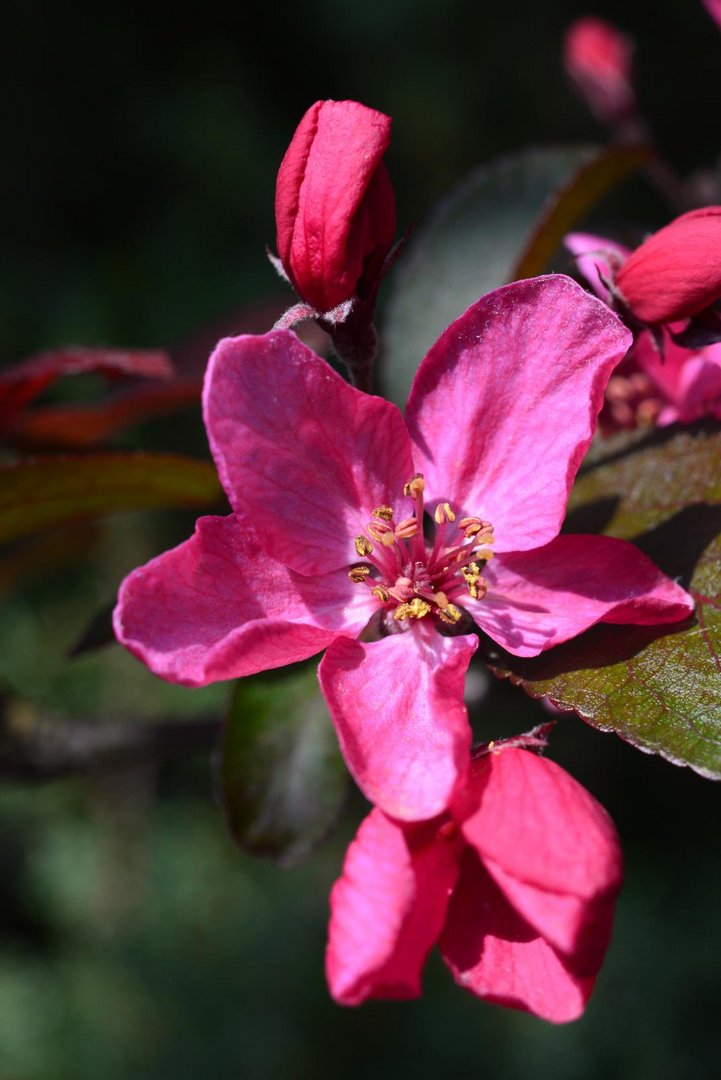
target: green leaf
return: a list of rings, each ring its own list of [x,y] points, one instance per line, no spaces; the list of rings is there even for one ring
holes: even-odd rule
[[[565,530],[571,532],[598,531],[633,540],[667,573],[691,591],[697,603],[696,617],[684,623],[652,628],[601,625],[531,661],[511,656],[491,643],[484,646],[486,660],[499,676],[509,677],[533,697],[545,696],[563,709],[573,710],[598,729],[613,731],[643,751],[657,753],[675,764],[687,765],[708,778],[721,779],[721,432],[700,424],[693,429],[659,432],[639,444],[613,443],[605,459],[597,459],[579,478],[574,489]]]
[[[383,379],[390,398],[404,405],[412,379],[423,356],[445,328],[482,295],[514,278],[519,257],[523,251],[536,273],[540,248],[536,223],[540,214],[556,204],[555,191],[569,184],[579,169],[588,169],[597,158],[598,151],[589,146],[566,148],[531,148],[478,168],[442,202],[426,225],[412,238],[393,272],[394,286],[389,302],[383,337]],[[564,230],[577,220],[571,213],[563,219]]]
[[[116,511],[147,508],[190,507],[210,507],[223,496],[215,468],[211,463],[171,454],[131,453],[72,456],[34,458],[0,466],[0,541],[12,540],[46,529],[92,518]]]
[[[218,773],[221,795],[230,831],[242,848],[253,854],[272,857],[284,865],[295,865],[308,855],[328,833],[337,818],[346,794],[348,778],[337,744],[335,732],[322,697],[314,665],[239,680],[235,686],[223,740]]]

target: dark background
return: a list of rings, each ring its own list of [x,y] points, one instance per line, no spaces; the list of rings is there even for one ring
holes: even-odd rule
[[[585,1019],[562,1029],[479,1003],[456,987],[438,961],[432,961],[422,1002],[341,1011],[327,999],[322,971],[326,895],[363,806],[356,798],[333,841],[300,870],[284,871],[235,852],[213,802],[207,754],[180,755],[160,766],[35,786],[5,785],[0,794],[0,1080],[155,1078],[478,1076],[572,1078],[718,1076],[721,864],[718,855],[718,788],[565,716],[559,722],[550,750],[610,809],[623,837],[628,872],[611,951]],[[274,238],[272,207],[276,168],[302,111],[318,97],[356,98],[395,117],[389,163],[402,226],[425,215],[439,195],[474,165],[524,145],[605,138],[566,83],[559,60],[563,30],[588,8],[575,2],[487,4],[462,0],[368,0],[356,5],[310,0],[301,4],[13,3],[4,8],[0,60],[3,165],[0,175],[2,364],[56,343],[167,346],[251,304],[284,294],[263,254]],[[189,532],[188,517],[134,514],[103,529],[100,551],[54,580],[10,595],[2,606],[0,679],[20,699],[59,715],[190,715],[222,705],[223,687],[198,694],[162,686],[117,648],[67,665],[63,653],[97,605],[111,597],[123,572]],[[721,148],[721,33],[693,0],[598,4],[593,8],[636,36],[639,93],[659,142],[682,171],[711,164]],[[499,684],[477,720],[483,738],[529,727],[545,715],[519,692]],[[141,437],[158,445],[204,450],[196,410]],[[658,200],[641,191],[635,211],[642,226],[661,223]]]

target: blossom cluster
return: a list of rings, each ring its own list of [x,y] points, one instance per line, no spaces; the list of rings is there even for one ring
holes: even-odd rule
[[[575,233],[567,241],[596,296],[562,274],[515,282],[480,298],[447,328],[419,364],[405,411],[361,388],[377,290],[391,260],[397,213],[384,157],[390,138],[390,118],[355,102],[318,102],[305,114],[280,167],[276,191],[277,263],[301,301],[279,330],[221,340],[208,361],[202,411],[210,446],[232,513],[199,519],[194,536],[131,573],[121,587],[115,618],[116,637],[159,677],[192,687],[232,679],[307,659],[325,649],[318,675],[348,768],[373,807],[352,844],[333,894],[326,969],[332,995],[341,1003],[418,996],[425,957],[436,941],[457,982],[478,996],[561,1023],[581,1015],[609,941],[621,873],[620,843],[610,818],[588,792],[542,753],[544,740],[533,735],[474,747],[463,692],[466,672],[481,632],[514,656],[534,657],[600,623],[652,626],[677,623],[693,614],[693,599],[629,541],[561,532],[571,487],[601,418],[606,427],[691,418],[721,401],[721,344],[689,349],[682,336],[721,296],[721,207],[685,214],[630,253],[614,243]],[[584,83],[600,111],[628,114],[632,93],[622,75],[629,49],[601,51],[588,34],[578,52],[601,73]],[[351,385],[288,328],[309,316],[330,329],[357,385]]]

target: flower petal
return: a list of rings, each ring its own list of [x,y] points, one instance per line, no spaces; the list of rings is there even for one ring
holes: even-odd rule
[[[319,675],[348,767],[367,798],[394,818],[411,821],[432,818],[446,809],[459,779],[466,774],[471,737],[463,695],[465,673],[478,641],[474,636],[443,637],[431,629],[416,628],[369,643],[338,638],[320,664]]]
[[[573,975],[553,948],[512,908],[473,852],[467,849],[462,861],[459,878],[450,903],[446,924],[439,943],[444,958],[458,983],[484,1000],[530,1012],[552,1023],[565,1023],[581,1016],[593,986],[593,977]]]
[[[407,412],[409,431],[419,451],[415,462],[425,475],[428,498],[448,502],[464,515],[479,515],[494,525],[497,551],[527,550],[549,542],[560,530],[572,481],[594,433],[608,377],[631,343],[631,335],[608,309],[567,277],[555,275],[510,284],[481,299],[447,329],[422,362],[412,387]]]
[[[609,292],[602,279],[613,280],[615,267],[620,266],[630,253],[630,249],[605,238],[593,234],[579,233],[570,233],[565,236],[564,245],[573,255],[579,272],[583,276],[599,298],[608,302]]]
[[[363,529],[375,507],[400,501],[403,485],[413,474],[409,441],[400,412],[392,404],[353,389],[289,330],[222,340],[210,359],[204,390],[204,417],[219,474],[234,509],[250,517],[262,547],[274,558],[305,574],[325,573],[356,559],[353,538]]]
[[[579,783],[555,763],[523,749],[507,747],[473,761],[471,786],[480,802],[462,824],[462,831],[510,903],[533,928],[566,957],[567,964],[576,974],[593,975],[598,971],[609,942],[616,896],[621,885],[622,859],[617,833],[606,811]]]
[[[508,651],[519,656],[534,656],[581,633],[599,621],[643,625],[679,622],[693,613],[694,605],[688,593],[664,574],[631,543],[610,537],[589,535],[563,535],[535,551],[506,554],[486,565],[483,572],[490,585],[484,601],[461,600],[481,628]]]
[[[311,580],[293,573],[261,553],[250,531],[234,518],[205,517],[197,521],[195,536],[132,572],[122,584],[114,617],[116,637],[157,675],[192,687],[245,675],[299,661],[320,651],[341,633],[359,633],[370,615],[366,591],[354,587],[342,570]]]
[[[347,852],[342,875],[331,891],[331,917],[326,958],[326,972],[331,994],[341,1004],[356,1005],[369,998],[409,999],[420,995],[422,966],[444,923],[449,896],[456,877],[462,841],[458,835],[447,840],[436,839],[436,825],[403,828],[375,808],[362,824]]]

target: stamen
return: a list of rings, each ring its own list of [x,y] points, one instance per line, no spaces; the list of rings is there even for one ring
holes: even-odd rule
[[[408,539],[414,537],[418,532],[418,523],[416,517],[409,517],[400,522],[395,529],[395,539]]]
[[[363,565],[352,567],[348,574],[348,576],[353,583],[362,583],[370,576],[370,567]]]
[[[372,545],[368,538],[362,535],[355,537],[354,542],[355,549],[359,557],[369,556],[373,550]]]
[[[377,585],[371,589],[371,593],[377,597],[383,604],[390,600],[390,595],[389,591],[385,586]]]
[[[431,604],[419,597],[415,597],[410,603],[404,603],[399,605],[393,613],[395,620],[402,621],[411,618],[419,619],[425,617],[431,610]]]
[[[381,543],[385,546],[391,546],[394,542],[394,531],[390,525],[384,521],[370,522],[367,527],[368,531],[375,540]]]
[[[438,614],[440,619],[447,624],[455,624],[460,620],[462,613],[460,609],[453,604],[449,603],[446,608],[439,610]]]
[[[456,516],[448,502],[447,502],[437,504],[434,514],[434,519],[437,525],[443,525],[446,521],[451,522],[455,521]]]
[[[408,482],[404,485],[403,494],[407,497],[411,497],[415,499],[420,498],[425,490],[425,483],[422,474],[418,473]]]
[[[393,512],[392,508],[386,505],[382,505],[372,510],[372,516],[390,523],[393,517]]]

